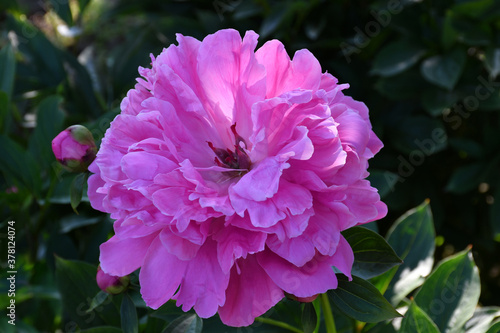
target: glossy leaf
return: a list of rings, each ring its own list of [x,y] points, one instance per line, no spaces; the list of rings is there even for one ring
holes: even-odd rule
[[[81,201],[84,190],[88,176],[88,173],[79,173],[74,179],[71,185],[70,191],[71,205],[71,206],[75,212],[76,214],[77,212],[77,208]]]
[[[463,332],[470,333],[485,333],[492,324],[496,318],[500,317],[500,307],[478,307],[475,311],[472,318],[464,325]]]
[[[202,319],[195,314],[187,314],[180,317],[170,323],[165,329],[162,333],[200,333],[203,327],[203,323]]]
[[[119,326],[119,312],[112,303],[105,301],[98,307],[92,311],[86,312],[90,308],[91,302],[90,295],[96,295],[99,291],[96,281],[97,268],[85,262],[66,260],[56,256],[56,269],[55,274],[58,288],[61,295],[63,307],[70,319],[74,322],[82,329],[98,326],[111,325]]]
[[[425,333],[440,333],[439,329],[429,316],[423,311],[418,306],[415,302],[412,302],[409,308],[405,314],[401,324],[400,332]]]
[[[469,319],[473,316],[480,294],[480,286],[479,273],[470,251],[466,250],[442,261],[433,272],[425,281],[414,297],[415,302],[436,324],[441,332],[445,333],[450,332],[458,332]]]
[[[389,44],[380,50],[374,60],[373,67],[371,73],[380,75],[386,77],[394,75],[404,71],[412,66],[419,61],[419,60],[425,53],[425,49],[418,45],[412,43],[406,40],[400,40]]]
[[[447,54],[433,56],[424,60],[421,66],[421,70],[423,77],[431,83],[449,90],[453,89],[461,75],[464,67],[466,58],[465,51],[457,49]]]
[[[497,322],[493,324],[486,332],[487,333],[496,333],[500,332],[500,322]]]
[[[500,74],[500,48],[496,47],[491,47],[486,50],[485,55],[485,63],[486,67],[489,71],[490,77],[495,78]]]
[[[91,301],[89,308],[85,311],[88,313],[93,311],[100,306],[106,301],[107,301],[109,297],[113,297],[112,296],[104,291],[100,290],[96,295]]]
[[[397,255],[391,247],[382,236],[366,228],[360,227],[353,227],[341,232],[351,246],[354,253],[354,262],[352,270],[352,274],[362,278],[367,279],[381,274],[393,267],[402,263],[401,259]]]
[[[419,206],[407,212],[397,220],[388,232],[386,239],[404,263],[398,267],[385,295],[388,300],[395,306],[407,295],[423,283],[424,279],[432,270],[434,259],[435,235],[432,215],[428,200]]]
[[[377,322],[401,316],[380,293],[374,286],[367,281],[353,275],[353,281],[348,281],[347,277],[337,273],[338,283],[338,288],[328,291],[328,295],[331,299],[333,305],[337,307],[340,311],[354,319],[364,322]]]
[[[124,333],[139,333],[139,327],[137,312],[134,304],[128,293],[124,293],[123,295],[120,312],[121,320],[121,327]]]
[[[460,167],[455,170],[452,174],[446,186],[446,190],[452,193],[461,194],[465,193],[474,189],[484,180],[485,174],[486,165],[483,163],[472,163]]]

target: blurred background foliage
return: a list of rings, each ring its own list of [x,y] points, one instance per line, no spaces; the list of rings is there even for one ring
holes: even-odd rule
[[[119,111],[120,101],[134,84],[138,66],[149,66],[149,54],[156,54],[175,41],[175,33],[201,38],[220,29],[231,27],[240,31],[253,30],[260,34],[260,45],[273,38],[283,41],[291,57],[296,50],[307,48],[317,57],[325,70],[351,86],[346,93],[368,104],[374,129],[386,146],[370,163],[370,179],[389,207],[389,215],[377,223],[381,234],[385,234],[398,216],[429,197],[434,216],[438,261],[470,245],[481,273],[482,290],[480,304],[499,305],[500,277],[500,80],[500,2],[493,0],[462,0],[314,1],[220,0],[209,1],[103,0],[2,0],[0,5],[0,228],[6,230],[8,221],[16,221],[18,313],[30,314],[22,324],[53,332],[63,324],[61,297],[55,281],[55,257],[80,260],[96,265],[98,261],[98,246],[107,239],[113,227],[108,217],[91,209],[85,195],[76,215],[71,208],[70,186],[75,176],[61,169],[52,154],[50,142],[63,128],[78,123],[86,125],[99,143],[110,121]],[[9,302],[3,289],[0,298],[2,307]],[[2,232],[2,247],[6,246],[6,235]]]

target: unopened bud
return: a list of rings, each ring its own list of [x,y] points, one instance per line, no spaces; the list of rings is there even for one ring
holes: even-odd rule
[[[96,280],[98,285],[100,289],[110,294],[119,294],[125,291],[128,287],[130,280],[128,276],[124,276],[122,277],[110,275],[101,270],[100,265],[97,270]]]
[[[52,142],[52,149],[56,158],[67,170],[75,172],[81,172],[86,171],[91,162],[95,159],[97,151],[92,134],[86,127],[79,125],[73,125],[64,130],[55,137]]]

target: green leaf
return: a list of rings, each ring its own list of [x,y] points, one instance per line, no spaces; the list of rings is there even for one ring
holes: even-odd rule
[[[429,317],[426,313],[422,311],[415,302],[412,302],[403,319],[401,325],[399,332],[425,333],[440,333],[439,329],[433,321]]]
[[[94,311],[94,310],[105,302],[111,295],[101,290],[97,294],[92,300],[90,304],[89,309],[86,310],[87,313]]]
[[[21,63],[18,64],[19,67],[16,73],[17,79],[21,80],[25,83],[30,83],[23,89],[35,89],[41,86],[56,86],[67,76],[61,58],[61,51],[57,48],[46,38],[44,34],[26,19],[17,19],[11,15],[7,15],[7,29],[13,31],[17,36],[19,40],[19,50],[23,55],[26,62],[22,65],[25,73],[21,76]]]
[[[74,322],[82,329],[106,325],[119,326],[119,320],[120,316],[116,306],[113,302],[115,298],[109,298],[93,311],[87,312],[90,307],[92,301],[89,296],[96,295],[99,291],[96,281],[97,268],[85,262],[66,260],[56,256],[56,268],[55,275],[58,287],[62,300],[63,308],[71,320]]]
[[[425,281],[415,296],[414,301],[436,324],[442,333],[447,333],[458,332],[473,315],[480,295],[480,283],[478,269],[475,264],[470,250],[466,250],[442,261],[433,272]]]
[[[5,133],[8,129],[11,116],[9,109],[10,105],[9,104],[9,97],[7,93],[3,91],[0,91],[0,133]]]
[[[352,269],[352,274],[362,278],[367,279],[381,274],[393,267],[402,263],[401,259],[399,258],[391,247],[382,236],[366,228],[360,227],[353,227],[341,232],[351,246],[354,254],[354,263]]]
[[[0,67],[0,91],[5,92],[10,100],[13,90],[14,80],[16,69],[16,64],[15,57],[12,45],[8,44],[0,49],[0,64],[2,64]]]
[[[490,11],[495,4],[495,0],[475,0],[471,1],[465,1],[457,2],[452,8],[453,12],[470,17],[476,19],[480,19]]]
[[[446,186],[446,191],[451,192],[457,194],[463,194],[474,189],[484,180],[485,176],[486,164],[482,163],[472,163],[460,167],[454,170]]]
[[[375,58],[371,72],[373,74],[377,74],[386,77],[394,75],[404,71],[412,66],[419,61],[419,60],[425,53],[425,49],[420,46],[405,40],[398,40],[400,41],[393,42],[382,48]]]
[[[466,58],[466,52],[460,49],[456,49],[448,54],[433,56],[424,60],[421,66],[421,72],[424,78],[431,83],[435,84],[440,87],[442,87],[451,91],[454,87],[460,77],[464,67]]]
[[[500,332],[500,322],[497,322],[491,326],[485,333],[496,333]]]
[[[50,1],[53,9],[62,20],[65,21],[68,26],[72,26],[73,25],[73,21],[69,1],[51,0]]]
[[[467,333],[482,333],[486,332],[496,318],[500,317],[500,307],[480,307],[475,310],[474,314],[470,320],[464,325],[463,331]]]
[[[367,281],[353,275],[352,281],[348,281],[347,277],[341,274],[337,274],[338,282],[338,288],[328,291],[328,295],[332,300],[332,304],[337,307],[342,312],[348,316],[359,321],[366,322],[377,322],[390,319],[401,316],[389,303],[375,287]]]
[[[121,319],[121,327],[124,333],[138,333],[139,327],[137,313],[135,306],[133,302],[127,292],[123,296],[122,300],[120,313]]]
[[[41,178],[39,165],[33,156],[26,151],[18,144],[6,136],[0,136],[0,168],[5,174],[6,178],[16,180],[30,190],[36,197],[40,197],[41,187]]]
[[[399,257],[403,259],[404,263],[398,267],[394,276],[385,295],[392,305],[396,305],[407,295],[423,283],[424,279],[431,271],[434,263],[435,235],[432,214],[429,206],[429,202],[425,201],[423,204],[409,211],[399,218],[389,230],[386,238]]]
[[[484,62],[486,67],[489,72],[491,78],[494,79],[500,74],[500,48],[496,47],[489,47],[486,49]]]
[[[72,182],[70,190],[71,206],[75,212],[76,214],[77,212],[77,208],[81,201],[84,190],[89,173],[88,172],[84,172],[77,175]]]
[[[90,0],[78,0],[80,12],[80,16],[83,11],[84,11],[88,4],[89,4]]]
[[[200,333],[203,327],[203,323],[202,319],[195,314],[187,314],[178,318],[170,323],[165,329],[162,333]]]
[[[459,97],[457,93],[445,91],[433,87],[431,90],[426,90],[422,96],[422,104],[426,111],[433,117],[440,116],[442,117],[445,109],[452,107],[454,103],[458,101]]]
[[[317,317],[316,309],[312,303],[305,303],[304,306],[302,313],[301,320],[304,333],[311,333],[315,331],[318,322]]]
[[[55,162],[55,157],[52,150],[51,142],[60,132],[63,128],[64,115],[59,106],[63,99],[60,95],[54,95],[46,98],[41,101],[37,109],[37,125],[29,141],[29,149],[31,153],[37,160],[40,166],[50,171],[51,163]]]

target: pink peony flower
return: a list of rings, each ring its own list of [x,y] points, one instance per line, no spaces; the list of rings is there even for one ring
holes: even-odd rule
[[[91,132],[86,127],[79,125],[73,125],[58,134],[52,141],[52,149],[56,158],[64,167],[70,171],[81,172],[86,171],[91,162],[94,160],[97,150]]]
[[[94,208],[112,214],[115,235],[100,247],[101,268],[108,274],[124,276],[141,267],[140,275],[141,293],[147,305],[155,309],[173,298],[184,311],[193,308],[200,317],[207,318],[218,312],[222,321],[231,326],[249,325],[283,298],[285,292],[306,299],[338,286],[334,268],[350,277],[354,254],[340,232],[345,229],[383,217],[387,210],[376,191],[366,179],[368,160],[381,149],[382,143],[371,130],[367,107],[342,93],[349,85],[337,83],[337,79],[322,70],[316,58],[307,50],[297,51],[291,61],[280,41],[271,40],[255,51],[258,35],[250,30],[242,39],[236,30],[221,30],[201,41],[178,34],[178,46],[172,45],[152,60],[152,69],[139,68],[142,77],[121,103],[121,114],[116,117],[107,131],[96,159],[89,169],[95,174],[90,177],[88,195]]]

